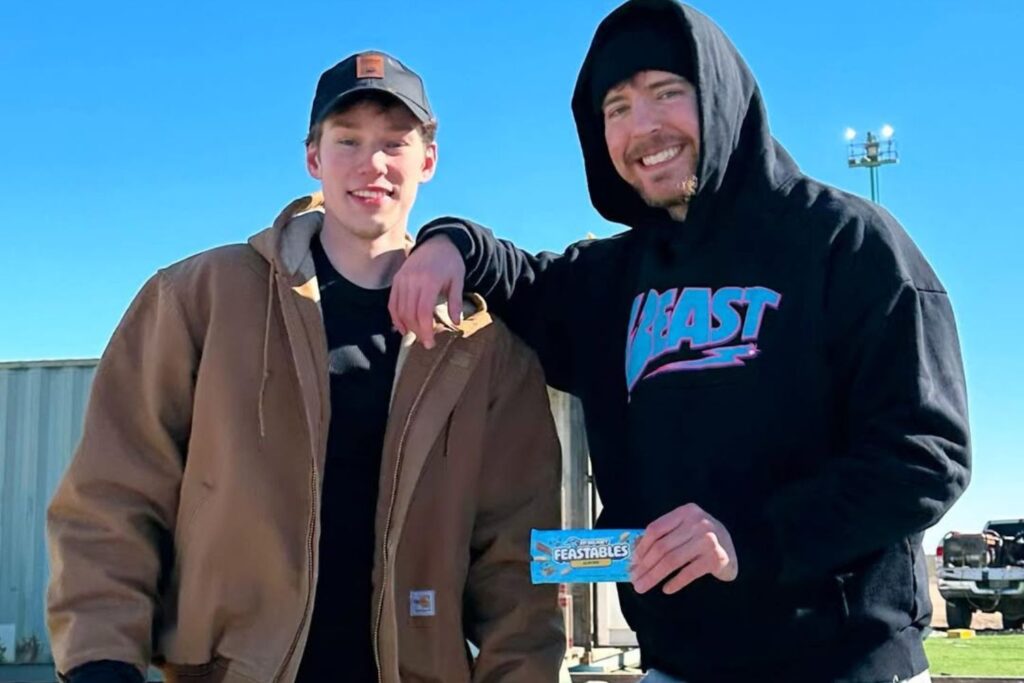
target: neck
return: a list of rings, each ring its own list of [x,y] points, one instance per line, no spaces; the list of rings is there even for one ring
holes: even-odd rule
[[[687,203],[681,203],[668,207],[667,211],[672,220],[679,222],[685,221],[687,215],[689,204]]]
[[[380,289],[390,286],[395,274],[407,257],[404,226],[399,226],[376,238],[364,239],[357,236],[336,221],[327,213],[324,218],[323,227],[320,238],[326,254],[333,267],[346,279],[358,286],[367,289]]]

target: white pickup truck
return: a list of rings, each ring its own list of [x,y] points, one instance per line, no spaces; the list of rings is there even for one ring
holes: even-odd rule
[[[938,590],[946,602],[948,628],[969,628],[974,611],[1002,614],[1004,629],[1021,629],[1024,625],[1024,519],[996,520],[988,522],[981,533],[949,532],[936,552],[936,570]]]

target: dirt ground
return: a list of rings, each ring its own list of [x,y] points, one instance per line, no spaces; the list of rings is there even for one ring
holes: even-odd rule
[[[931,600],[934,608],[932,626],[936,628],[947,628],[945,608],[945,603],[938,591],[936,582],[934,557],[929,556],[928,561],[930,592]],[[971,623],[974,630],[1002,630],[1002,622],[1001,615],[976,612]]]

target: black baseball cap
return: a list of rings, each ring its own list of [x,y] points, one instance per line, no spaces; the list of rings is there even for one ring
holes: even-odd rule
[[[321,121],[331,112],[347,101],[371,93],[384,93],[392,96],[405,105],[423,123],[434,120],[434,116],[426,95],[422,79],[414,72],[392,56],[380,51],[367,51],[353,54],[324,72],[318,81],[310,116],[310,128]]]

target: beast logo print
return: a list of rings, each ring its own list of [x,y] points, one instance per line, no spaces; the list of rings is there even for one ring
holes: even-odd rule
[[[626,345],[626,382],[630,394],[642,380],[666,373],[690,371],[703,371],[726,367],[742,366],[759,354],[757,342],[761,327],[768,310],[777,310],[782,300],[781,294],[769,288],[728,286],[715,290],[699,287],[673,288],[661,293],[655,290],[639,294],[633,302]],[[677,357],[667,362],[658,362],[671,354]]]

